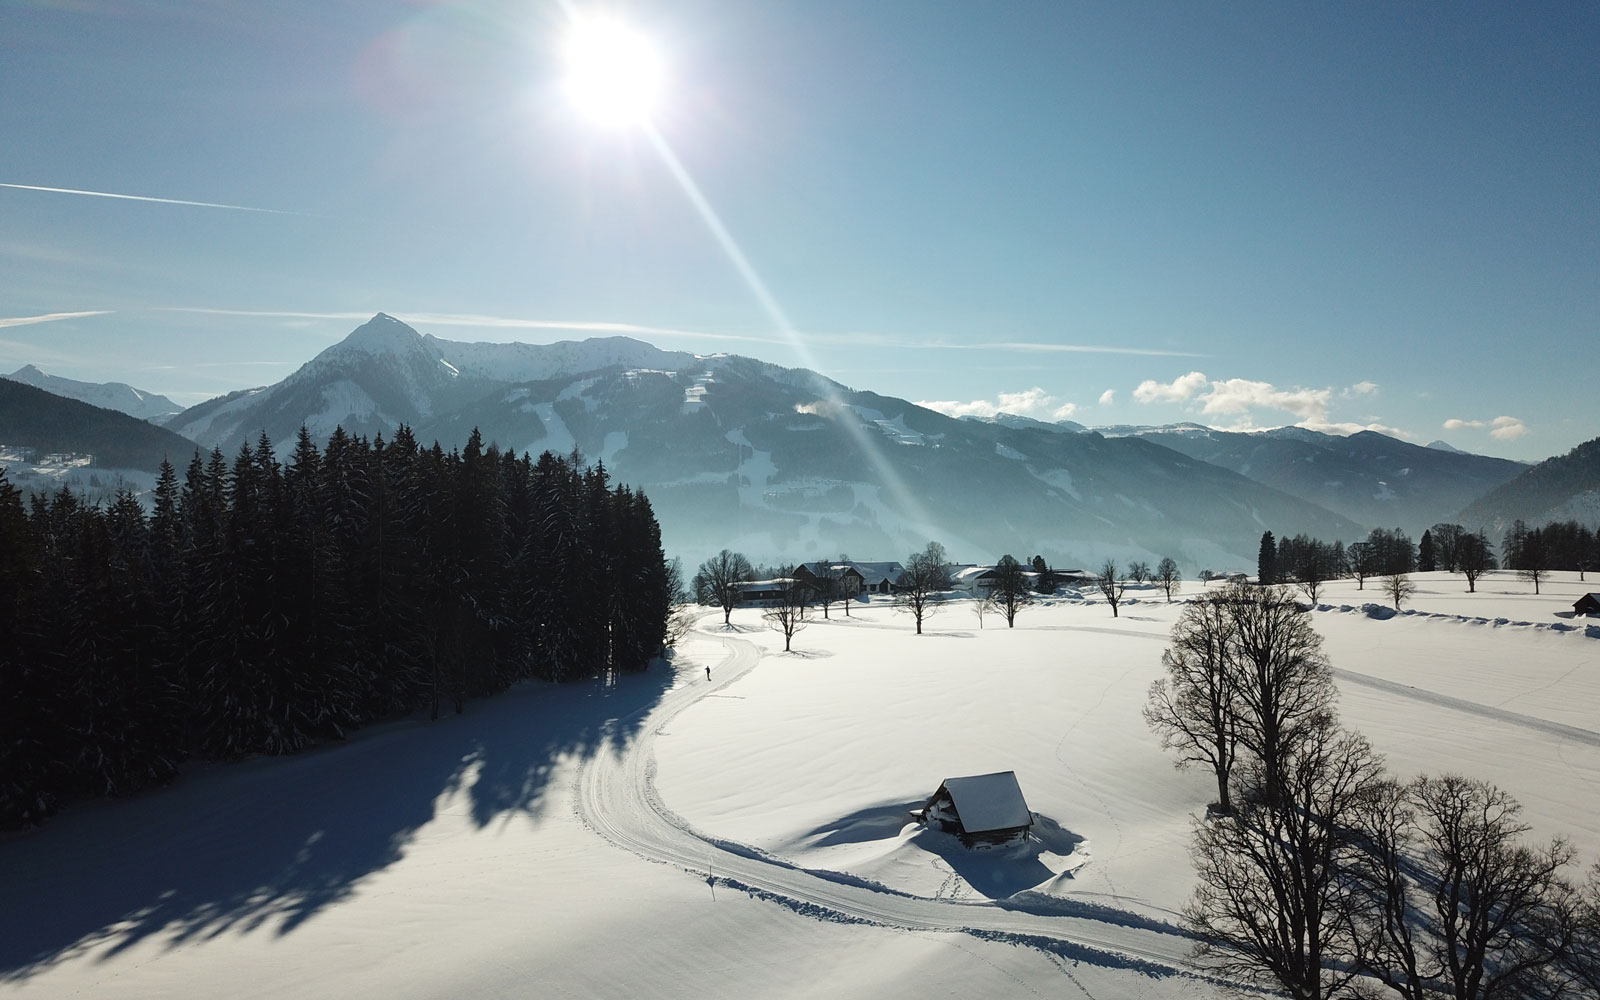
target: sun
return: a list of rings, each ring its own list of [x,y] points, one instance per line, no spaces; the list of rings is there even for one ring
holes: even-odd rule
[[[624,126],[648,121],[661,97],[664,73],[660,54],[650,40],[624,23],[613,19],[594,18],[578,22],[567,40],[565,90],[570,100],[585,117],[606,126]]]

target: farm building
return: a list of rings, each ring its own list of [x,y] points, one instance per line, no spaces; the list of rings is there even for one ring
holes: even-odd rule
[[[1023,797],[1014,772],[1006,771],[988,774],[946,778],[920,811],[912,813],[915,818],[926,825],[954,834],[966,845],[1005,843],[1025,836],[1032,824],[1032,815]]]
[[[1580,597],[1574,604],[1574,612],[1578,614],[1600,614],[1600,593],[1591,592]]]

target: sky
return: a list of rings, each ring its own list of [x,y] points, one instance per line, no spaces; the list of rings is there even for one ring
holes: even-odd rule
[[[1600,59],[1600,4],[971,3],[700,0],[598,4],[569,0],[281,0],[7,0],[0,24],[0,373],[29,363],[72,379],[127,382],[185,403],[282,379],[379,310],[444,339],[543,342],[624,333],[668,349],[746,354],[957,414],[1006,412],[1096,425],[1193,421],[1226,428],[1372,429],[1504,457],[1538,461],[1600,434]],[[572,101],[566,46],[576,27],[608,17],[631,26],[661,60],[661,88],[647,120],[597,123]]]

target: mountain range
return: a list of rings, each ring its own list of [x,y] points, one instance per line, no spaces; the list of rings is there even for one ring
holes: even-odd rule
[[[159,423],[185,409],[165,396],[139,390],[125,383],[87,383],[49,374],[30,364],[2,377],[37,388],[59,396],[77,400],[97,407],[119,411],[138,418]]]
[[[965,562],[1041,554],[1058,566],[1097,567],[1100,561],[1175,557],[1186,570],[1251,568],[1262,531],[1353,541],[1375,525],[1419,532],[1531,471],[1520,463],[1408,443],[1368,431],[1343,438],[1293,427],[1249,434],[1191,426],[1099,428],[1003,415],[991,419],[953,418],[903,400],[849,388],[817,374],[732,355],[696,356],[618,336],[544,345],[454,342],[420,334],[395,318],[379,314],[278,383],[213,399],[166,419],[168,430],[229,455],[265,434],[285,452],[303,424],[320,439],[339,425],[352,434],[387,435],[406,423],[421,441],[459,448],[474,427],[505,451],[572,451],[603,462],[616,480],[645,489],[656,509],[668,551],[692,562],[725,546],[772,564],[849,553],[861,558],[900,558],[934,538]]]
[[[29,448],[42,455],[50,453],[92,453],[96,466],[154,471],[165,458],[180,468],[190,460],[197,444],[157,425],[114,409],[92,405],[4,377],[0,379],[0,443]]]

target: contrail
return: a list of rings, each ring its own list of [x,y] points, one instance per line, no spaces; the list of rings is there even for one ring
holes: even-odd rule
[[[477,314],[421,313],[400,310],[390,314],[405,322],[429,325],[505,329],[536,329],[569,330],[581,332],[672,336],[761,343],[772,343],[771,338],[618,322],[577,320],[573,321],[528,319]],[[372,317],[372,311],[348,311],[326,312],[280,310],[241,310],[193,307],[164,307],[159,311],[228,316],[320,320],[342,320],[363,321]]]
[[[16,327],[48,322],[110,314],[113,310],[95,310],[93,311],[65,312],[26,317],[0,318],[0,328]]]
[[[164,198],[74,189],[7,183],[0,183],[1,188],[96,197],[113,199],[231,210],[258,213],[300,216],[309,216],[308,213],[284,210],[219,203]]]

